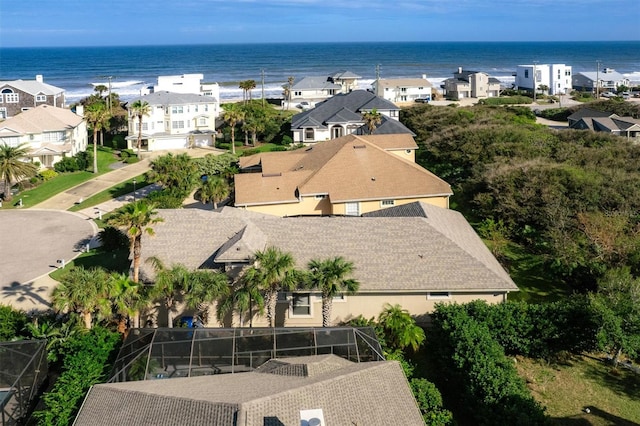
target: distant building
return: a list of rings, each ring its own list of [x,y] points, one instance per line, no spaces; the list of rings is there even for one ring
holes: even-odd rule
[[[341,93],[347,93],[358,88],[358,80],[362,77],[349,71],[340,71],[328,76],[312,76],[303,78],[291,87],[291,100],[299,100],[320,101]]]
[[[581,108],[568,118],[569,127],[574,129],[589,130],[597,132],[604,132],[635,139],[640,138],[640,120],[632,117],[622,117],[612,113],[586,108]]]
[[[149,151],[178,149],[199,146],[213,146],[215,135],[215,120],[219,113],[219,104],[217,98],[196,94],[161,91],[152,93],[130,101],[129,106],[138,100],[149,103],[150,107],[150,114],[142,119],[142,138],[141,149]],[[130,108],[128,120],[129,126],[127,139],[129,148],[135,148],[138,136],[139,120],[133,116]]]
[[[83,118],[70,110],[46,105],[41,105],[35,108],[27,110],[0,123],[0,143],[15,147],[21,144],[27,144],[30,150],[29,156],[31,161],[40,163],[42,167],[52,167],[65,156],[73,156],[82,151],[86,150],[88,142],[87,125]]]
[[[426,74],[421,78],[385,79],[380,79],[373,82],[372,86],[374,93],[378,96],[395,103],[402,102],[412,102],[418,99],[426,101],[430,101],[432,97],[432,85],[426,78]]]
[[[460,66],[457,72],[454,72],[453,77],[445,80],[443,86],[445,97],[448,99],[455,100],[467,98],[480,98],[495,97],[499,96],[500,90],[500,81],[483,72],[463,70]]]
[[[65,93],[64,89],[60,88],[44,83],[42,75],[37,75],[35,80],[24,80],[0,81],[0,120],[15,116],[21,112],[42,105],[49,105],[55,107],[64,108],[65,104]]]
[[[580,91],[595,92],[597,87],[600,94],[609,91],[615,92],[619,86],[630,86],[630,80],[618,72],[611,68],[605,68],[601,71],[582,72],[574,75],[572,81],[573,89]]]
[[[192,94],[200,94],[204,96],[212,97],[219,100],[219,84],[214,82],[203,83],[204,74],[188,74],[164,76],[158,76],[158,85],[150,86],[141,90],[141,95],[165,91],[173,93]]]
[[[544,90],[549,94],[554,95],[565,94],[572,90],[572,67],[564,64],[534,64],[532,65],[518,65],[515,77],[515,85],[517,89],[526,90],[533,92],[534,86],[539,92],[541,86],[546,86],[548,90]]]

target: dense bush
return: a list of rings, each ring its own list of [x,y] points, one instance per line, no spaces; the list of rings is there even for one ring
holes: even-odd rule
[[[80,170],[78,163],[75,157],[66,157],[54,164],[54,168],[56,172],[61,173],[68,172],[72,172]]]
[[[56,171],[48,169],[44,169],[46,170],[43,170],[38,174],[42,177],[43,181],[47,181],[52,179],[59,175],[58,174]]]
[[[15,310],[10,306],[0,304],[0,341],[9,341],[15,339],[23,329],[27,321],[27,317],[23,312]]]
[[[66,355],[63,362],[63,372],[56,381],[52,390],[44,395],[42,399],[46,408],[41,411],[34,413],[39,425],[67,425],[71,423],[88,389],[94,384],[102,382],[109,370],[109,362],[116,353],[120,342],[120,337],[118,333],[111,332],[101,327],[96,327],[89,331],[76,335],[65,343],[65,351]]]
[[[501,424],[524,425],[546,425],[549,421],[544,413],[544,409],[533,399],[524,382],[518,375],[513,362],[505,356],[504,350],[492,335],[486,323],[477,321],[468,314],[462,305],[439,305],[432,317],[434,326],[430,331],[430,340],[434,342],[429,348],[440,374],[439,381],[444,385],[439,388],[447,391],[452,399],[458,401],[461,416],[475,424],[486,425],[496,424],[496,418]]]
[[[482,105],[507,105],[528,104],[532,104],[532,99],[527,96],[521,96],[517,95],[515,96],[509,96],[493,97],[489,98],[481,99],[478,103]]]
[[[182,203],[186,197],[186,195],[177,191],[165,190],[158,191],[153,191],[148,194],[147,199],[152,202],[156,204],[157,208],[162,209],[174,209],[182,207]]]

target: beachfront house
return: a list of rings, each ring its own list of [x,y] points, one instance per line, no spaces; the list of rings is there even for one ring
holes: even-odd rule
[[[70,110],[46,105],[41,105],[25,111],[0,123],[0,144],[6,144],[14,147],[24,143],[29,146],[29,157],[33,163],[39,163],[41,168],[51,168],[64,157],[71,156],[86,150],[88,142],[87,126],[84,119]]]
[[[611,68],[605,68],[601,71],[596,71],[582,72],[578,73],[573,76],[572,84],[574,90],[583,91],[602,94],[609,91],[612,92],[616,92],[619,86],[624,86],[629,87],[630,83],[630,80],[618,72]]]
[[[491,77],[486,73],[482,72],[465,70],[460,66],[457,71],[453,73],[453,77],[445,80],[442,86],[446,98],[450,100],[458,100],[466,98],[482,98],[495,97],[499,96],[501,87],[498,79]]]
[[[358,88],[358,80],[362,77],[350,71],[339,71],[327,76],[311,76],[305,77],[294,83],[291,89],[291,100],[298,102],[303,100],[312,102],[313,103],[327,99],[337,94],[343,93],[347,93]]]
[[[450,185],[432,173],[415,163],[415,151],[418,147],[410,134],[382,135],[357,135],[353,134],[302,149],[292,151],[260,153],[240,159],[241,173],[235,175],[235,207],[280,216],[317,215],[341,215],[358,216],[364,213],[388,207],[420,201],[447,208],[452,194]]]
[[[141,95],[165,91],[174,93],[193,94],[199,94],[205,96],[212,97],[218,100],[220,99],[220,93],[219,84],[214,82],[202,82],[205,75],[198,73],[189,74],[162,76],[158,76],[156,85],[145,88],[141,90]]]
[[[393,103],[377,96],[372,92],[361,90],[355,90],[348,93],[338,94],[320,103],[316,104],[314,108],[302,112],[293,116],[291,126],[294,142],[308,145],[341,137],[350,134],[366,134],[370,132],[365,123],[363,114],[375,110],[381,115],[381,121],[374,130],[374,134],[414,134],[398,120],[400,108]]]
[[[395,103],[414,102],[418,100],[425,102],[431,101],[432,97],[432,85],[427,79],[425,74],[420,78],[384,79],[378,79],[372,83],[373,92],[380,97]]]
[[[544,92],[553,95],[558,95],[570,93],[572,86],[572,67],[564,64],[534,64],[532,65],[518,65],[515,74],[515,88],[522,90],[527,90],[533,93],[534,87],[539,92]]]
[[[217,98],[197,94],[183,93],[175,93],[163,91],[148,94],[131,100],[128,105],[132,105],[136,101],[148,102],[150,109],[150,113],[142,118],[142,138],[141,149],[148,151],[166,150],[204,146],[214,146],[215,138],[215,121],[219,114],[219,103]],[[136,148],[140,122],[129,108],[128,133],[126,139],[128,143],[128,148]]]
[[[0,120],[15,116],[21,112],[42,105],[49,105],[55,107],[64,108],[65,104],[65,90],[51,85],[44,82],[42,75],[36,75],[35,80],[22,80],[0,81]]]
[[[163,221],[154,226],[155,236],[142,236],[145,256],[159,258],[167,265],[182,264],[189,270],[204,269],[226,270],[232,277],[254,262],[255,253],[272,246],[291,254],[298,269],[306,269],[308,262],[314,259],[322,260],[340,256],[354,264],[354,270],[350,277],[360,281],[359,291],[354,295],[340,295],[333,299],[331,322],[333,326],[359,315],[369,318],[377,316],[387,303],[400,305],[422,322],[426,322],[436,303],[463,303],[476,300],[498,303],[505,301],[509,292],[519,289],[462,215],[458,212],[421,202],[382,209],[381,216],[350,217],[344,216],[312,217],[279,217],[225,207],[213,212],[196,209],[158,210]],[[322,322],[322,300],[320,291],[309,289],[279,293],[275,321],[277,327],[321,326]],[[244,310],[241,323],[259,327],[268,325],[264,317]],[[141,264],[141,277],[146,282],[153,283],[156,272],[149,263]],[[224,319],[224,326],[240,326],[240,314],[236,311],[232,317]],[[210,315],[208,326],[217,327],[219,322]],[[158,318],[160,327],[167,320],[162,316]]]

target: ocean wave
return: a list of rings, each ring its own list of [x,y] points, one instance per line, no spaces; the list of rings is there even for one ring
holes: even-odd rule
[[[146,84],[145,83],[144,81],[135,80],[132,80],[128,81],[112,81],[110,85],[111,85],[112,90],[115,89],[126,88],[124,87],[134,86],[142,84]],[[106,82],[93,82],[90,84],[94,86],[103,85],[107,87],[109,86],[109,82],[108,81]]]

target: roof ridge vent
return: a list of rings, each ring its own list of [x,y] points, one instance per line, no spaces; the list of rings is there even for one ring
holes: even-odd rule
[[[362,149],[366,148],[366,145],[364,144],[360,145],[353,145],[353,149]]]

